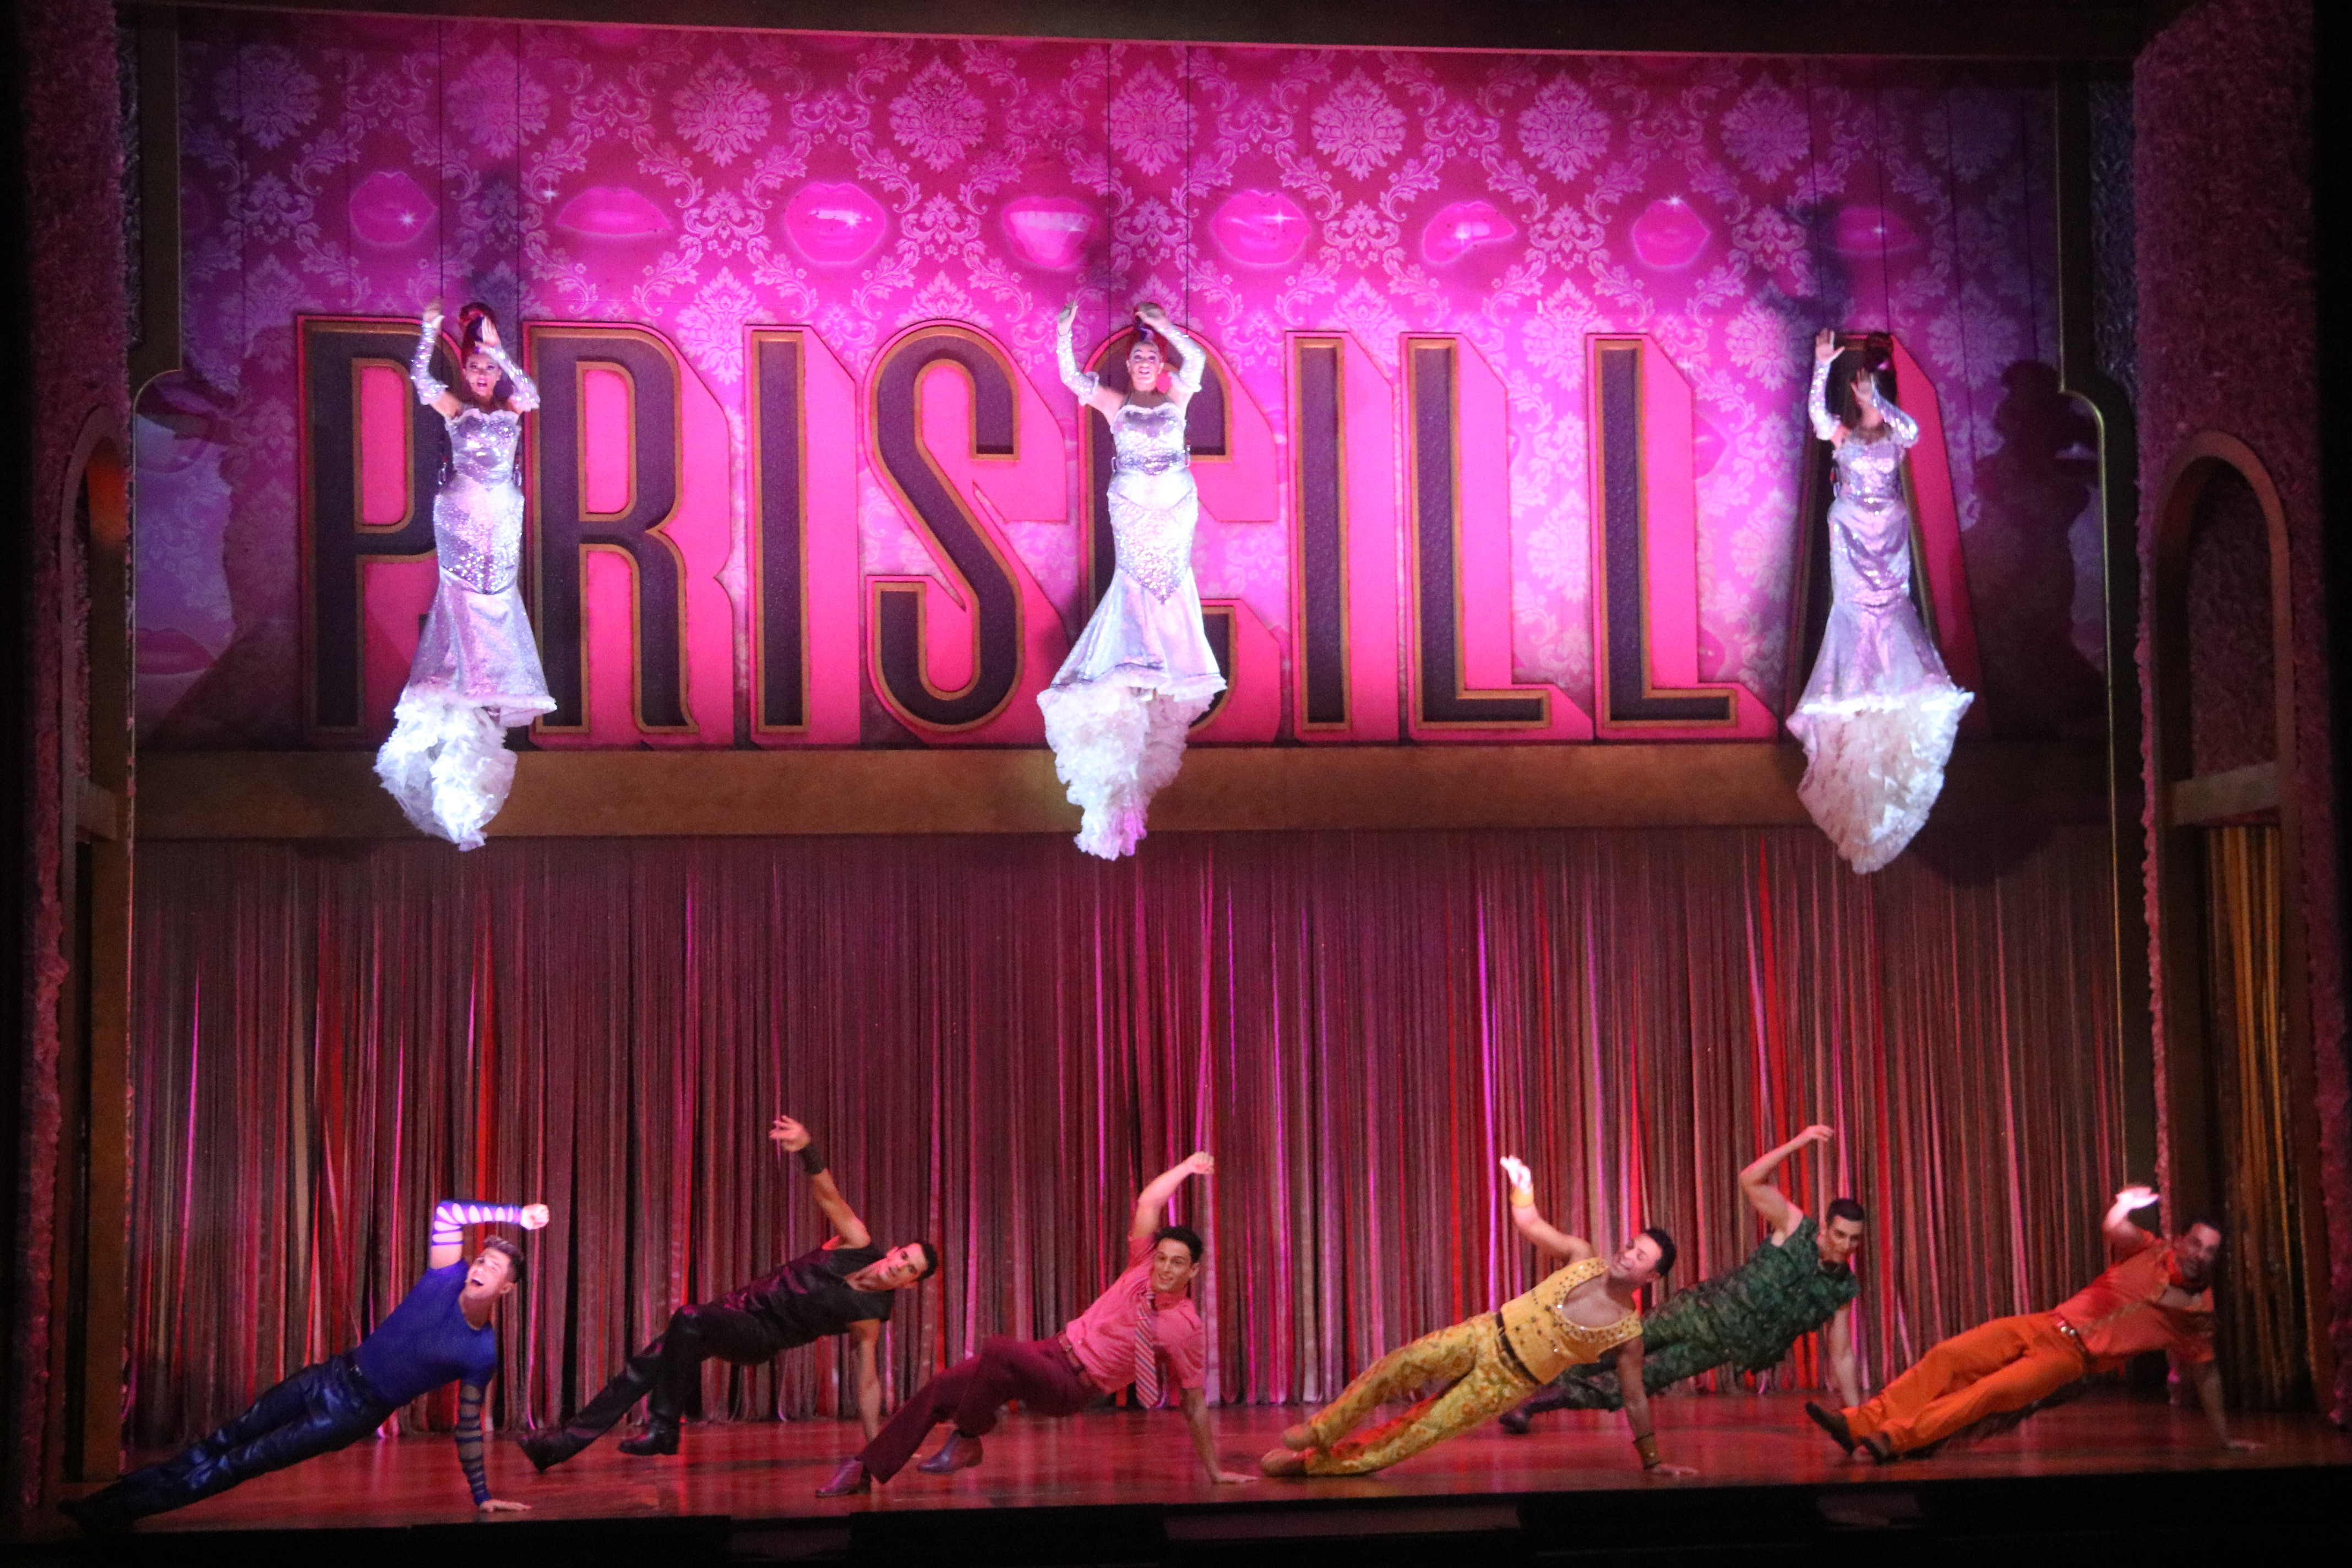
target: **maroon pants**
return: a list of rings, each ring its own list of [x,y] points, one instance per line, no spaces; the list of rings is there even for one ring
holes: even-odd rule
[[[1098,1390],[1074,1367],[1057,1338],[1027,1342],[996,1336],[984,1341],[979,1353],[935,1376],[901,1406],[858,1458],[876,1481],[887,1482],[908,1461],[932,1427],[941,1420],[951,1420],[956,1429],[974,1437],[985,1436],[995,1426],[1000,1407],[1015,1398],[1038,1414],[1055,1416],[1076,1414],[1096,1397]]]

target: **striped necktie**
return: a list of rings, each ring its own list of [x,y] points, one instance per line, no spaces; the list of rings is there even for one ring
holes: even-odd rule
[[[1134,1385],[1139,1404],[1145,1408],[1157,1407],[1162,1398],[1156,1352],[1156,1330],[1153,1294],[1148,1279],[1138,1293],[1135,1333],[1136,1350]]]

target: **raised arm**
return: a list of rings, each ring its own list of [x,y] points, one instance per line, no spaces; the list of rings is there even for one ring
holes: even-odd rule
[[[1057,365],[1062,384],[1085,405],[1097,408],[1108,417],[1117,414],[1124,400],[1120,395],[1103,387],[1097,374],[1078,370],[1072,338],[1072,328],[1077,303],[1074,300],[1064,307],[1057,316],[1055,343]]]
[[[2119,1258],[2135,1254],[2156,1243],[2156,1237],[2131,1222],[2131,1214],[2159,1202],[2158,1192],[2145,1185],[2129,1185],[2117,1192],[2103,1219],[2102,1229],[2113,1254]]]
[[[1815,438],[1834,443],[1838,439],[1839,426],[1828,409],[1826,395],[1831,366],[1838,353],[1837,338],[1834,330],[1824,328],[1815,340],[1816,363],[1808,395],[1808,416]]]
[[[1175,1191],[1192,1176],[1213,1176],[1215,1167],[1213,1156],[1203,1152],[1196,1152],[1148,1184],[1139,1194],[1131,1216],[1129,1235],[1130,1247],[1139,1242],[1148,1245],[1161,1226],[1165,1205]]]
[[[1623,1412],[1643,1469],[1678,1478],[1697,1474],[1694,1468],[1661,1462],[1643,1375],[1643,1342],[1638,1336],[1619,1347],[1613,1353],[1623,1405]]]
[[[512,384],[513,392],[509,401],[509,407],[518,413],[528,413],[537,409],[541,404],[534,382],[507,354],[502,346],[495,322],[483,320],[479,348],[501,371]]]
[[[1148,304],[1139,309],[1139,318],[1168,342],[1180,357],[1171,369],[1175,390],[1173,398],[1180,405],[1188,402],[1200,389],[1205,374],[1205,354],[1199,345],[1173,323],[1164,309],[1155,304]]]
[[[1916,421],[1894,403],[1878,393],[1874,381],[1866,389],[1866,395],[1886,422],[1898,447],[1906,449],[1915,445],[1918,437],[1918,427]]]
[[[836,1235],[827,1246],[866,1247],[871,1239],[869,1231],[841,1194],[805,1126],[787,1115],[779,1114],[772,1125],[770,1137],[787,1152],[795,1154],[810,1178],[811,1193]]]
[[[1762,1154],[1740,1172],[1738,1179],[1741,1194],[1771,1229],[1775,1246],[1784,1242],[1804,1216],[1803,1210],[1790,1201],[1769,1179],[1791,1154],[1811,1143],[1826,1144],[1835,1134],[1828,1125],[1812,1124],[1793,1138]]]
[[[1588,1241],[1558,1229],[1546,1221],[1535,1205],[1530,1168],[1515,1156],[1505,1156],[1500,1163],[1510,1184],[1509,1199],[1512,1221],[1522,1237],[1543,1252],[1574,1262],[1594,1256],[1596,1250]]]
[[[427,307],[422,318],[422,331],[412,357],[410,380],[420,403],[434,408],[446,418],[454,417],[461,406],[444,384],[431,374],[431,364],[443,319],[438,300]]]
[[[432,1211],[427,1268],[439,1269],[461,1261],[463,1255],[463,1231],[468,1226],[493,1223],[517,1224],[526,1229],[539,1229],[549,1224],[550,1211],[545,1205],[514,1205],[447,1199],[441,1200]]]

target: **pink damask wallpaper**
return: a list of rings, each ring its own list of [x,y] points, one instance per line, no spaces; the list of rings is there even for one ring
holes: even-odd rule
[[[2089,731],[2099,722],[2103,629],[2090,427],[2055,387],[2056,303],[2046,83],[1990,68],[1822,61],[1322,51],[481,24],[182,12],[181,90],[186,365],[141,401],[139,538],[142,721],[152,745],[300,745],[295,317],[305,312],[411,316],[428,297],[483,298],[514,319],[638,321],[667,336],[725,410],[735,437],[737,556],[720,578],[743,616],[745,326],[805,322],[856,376],[902,325],[938,317],[973,323],[1006,345],[1061,421],[1077,518],[1076,410],[1052,370],[1053,313],[1078,296],[1083,350],[1136,300],[1156,299],[1215,346],[1278,436],[1286,427],[1285,332],[1346,330],[1394,380],[1402,332],[1462,333],[1507,385],[1513,646],[1518,676],[1591,697],[1588,334],[1646,331],[1695,387],[1702,678],[1740,680],[1778,710],[1801,492],[1807,340],[1822,325],[1892,329],[1918,358],[1940,397],[1993,729],[2011,735]],[[1287,529],[1211,513],[1195,555],[1203,595],[1244,599],[1279,635],[1292,619]],[[932,560],[880,482],[862,470],[856,523],[867,573],[932,573]],[[1011,542],[1074,627],[1081,608],[1074,525],[1013,522]]]

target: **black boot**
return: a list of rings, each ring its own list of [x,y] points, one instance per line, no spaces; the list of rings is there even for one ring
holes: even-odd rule
[[[566,1427],[547,1427],[529,1432],[519,1440],[518,1447],[537,1470],[542,1473],[577,1455],[593,1441],[593,1436],[584,1436]]]
[[[74,1521],[86,1535],[92,1537],[119,1535],[130,1531],[131,1520],[113,1507],[105,1490],[80,1498],[61,1500],[58,1505],[59,1510]]]
[[[636,1457],[675,1455],[680,1450],[680,1426],[674,1421],[664,1421],[656,1418],[641,1436],[620,1442],[618,1446],[621,1452]]]

